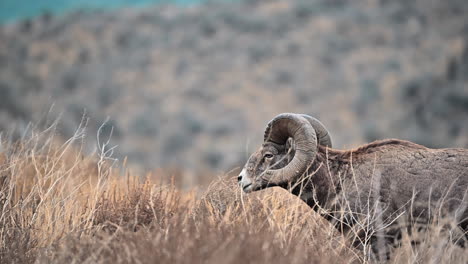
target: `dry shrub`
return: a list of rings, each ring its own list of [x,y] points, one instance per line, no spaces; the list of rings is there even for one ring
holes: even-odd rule
[[[51,262],[62,263],[74,260],[87,263],[152,263],[156,261],[163,263],[320,263],[348,263],[357,258],[345,245],[332,248],[326,233],[319,229],[324,226],[316,223],[313,215],[305,212],[307,208],[298,209],[303,206],[286,194],[281,192],[277,195],[244,197],[226,178],[220,178],[197,200],[194,196],[181,193],[175,198],[163,193],[175,191],[170,188],[157,193],[143,190],[151,184],[146,183],[135,189],[138,202],[113,200],[108,198],[106,209],[97,214],[112,212],[101,218],[114,227],[83,237],[70,237],[55,245],[49,254],[44,254],[39,258],[43,262]],[[141,208],[148,206],[146,213]],[[287,206],[297,204],[297,208]],[[141,217],[139,212],[148,217]],[[160,206],[163,203],[168,209]]]
[[[168,177],[159,174],[140,177],[131,174],[124,168],[116,171],[106,146],[99,147],[96,154],[83,156],[79,148],[83,134],[79,131],[71,140],[61,144],[54,140],[54,130],[50,129],[13,144],[2,142],[0,158],[0,263],[7,263],[167,263],[358,263],[371,261],[366,255],[350,246],[350,240],[341,235],[327,222],[294,196],[281,189],[272,188],[247,195],[240,191],[234,178],[230,175],[224,175],[214,180],[204,193],[182,191],[173,184],[162,184]],[[453,244],[439,223],[434,223],[430,232],[424,232],[422,242],[416,246],[412,245],[410,237],[404,236],[401,247],[394,250],[389,263],[421,263],[426,262],[449,263],[467,263],[467,251]]]
[[[438,219],[436,218],[427,226],[423,228],[414,226],[409,230],[404,230],[400,244],[400,246],[395,248],[390,256],[389,263],[468,263],[468,253],[466,239],[464,232],[457,226],[453,219],[445,218]],[[464,243],[464,246],[459,246]]]
[[[92,194],[96,193],[103,175],[97,175],[98,169],[95,162],[88,157],[83,157],[78,150],[72,147],[72,143],[82,138],[82,130],[78,130],[74,137],[65,143],[59,144],[55,139],[55,130],[51,128],[41,133],[32,133],[29,138],[15,144],[2,143],[4,149],[0,174],[2,178],[0,198],[0,260],[8,260],[12,262],[27,262],[33,259],[38,248],[45,247],[58,240],[68,233],[80,232],[91,227],[94,210],[94,201],[90,199]]]
[[[163,227],[167,226],[169,220],[178,212],[188,207],[193,201],[191,193],[183,194],[173,186],[163,186],[152,183],[151,180],[144,180],[142,184],[137,177],[129,176],[125,179],[113,179],[108,190],[101,195],[95,215],[94,226],[100,226],[114,230],[118,227],[123,227],[135,231],[141,227],[145,227],[149,225],[157,225]]]

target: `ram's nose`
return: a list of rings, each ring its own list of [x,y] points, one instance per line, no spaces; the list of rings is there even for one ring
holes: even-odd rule
[[[239,184],[241,182],[245,174],[245,169],[242,169],[242,170],[239,174],[237,178]]]

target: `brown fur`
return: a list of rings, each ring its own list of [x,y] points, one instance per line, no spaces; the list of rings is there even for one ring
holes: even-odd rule
[[[352,150],[340,150],[319,146],[314,160],[305,175],[299,176],[280,186],[291,191],[337,226],[343,232],[350,230],[359,221],[373,214],[380,222],[373,222],[372,228],[377,229],[393,222],[392,226],[405,222],[410,227],[415,223],[427,223],[437,220],[439,216],[453,219],[466,233],[468,229],[468,162],[468,149],[432,149],[407,141],[395,139],[387,139],[370,143]],[[262,151],[266,148],[276,147],[265,143],[249,160],[245,166],[259,165],[262,161]],[[390,241],[399,233],[387,228],[382,236],[387,240],[391,237]],[[278,152],[279,158],[291,160],[295,152],[285,153]],[[246,172],[254,179],[266,169],[264,165],[261,170]]]
[[[436,217],[451,217],[466,233],[468,229],[468,154],[468,149],[430,149],[412,142],[394,139],[388,139],[371,143],[352,150],[341,150],[331,149],[320,146],[316,158],[309,171],[310,183],[292,191],[296,194],[307,192],[316,192],[316,198],[304,200],[312,207],[325,209],[324,216],[331,221],[340,226],[341,231],[346,232],[360,219],[355,214],[365,214],[380,207],[383,224],[390,223],[397,215],[404,214],[397,222],[426,223],[437,220]],[[399,232],[387,231],[386,236],[399,234]],[[348,204],[347,208],[343,209],[343,204]]]

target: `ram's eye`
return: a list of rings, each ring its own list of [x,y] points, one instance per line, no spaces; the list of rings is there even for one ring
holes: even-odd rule
[[[266,159],[268,159],[273,158],[273,154],[267,153],[264,155],[265,160]]]

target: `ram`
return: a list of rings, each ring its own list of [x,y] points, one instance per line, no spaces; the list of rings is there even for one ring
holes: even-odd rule
[[[289,190],[330,221],[342,232],[347,232],[352,229],[360,238],[354,241],[363,241],[361,236],[372,233],[370,244],[375,253],[382,240],[387,247],[399,235],[402,221],[408,227],[417,224],[423,226],[439,217],[451,219],[467,234],[468,222],[468,149],[432,149],[404,140],[390,139],[374,142],[352,150],[339,150],[333,149],[330,135],[324,126],[316,119],[307,115],[285,113],[277,116],[267,125],[262,146],[251,155],[238,178],[239,184],[245,192],[252,192],[274,186],[278,186]],[[365,218],[366,226],[358,222]]]

